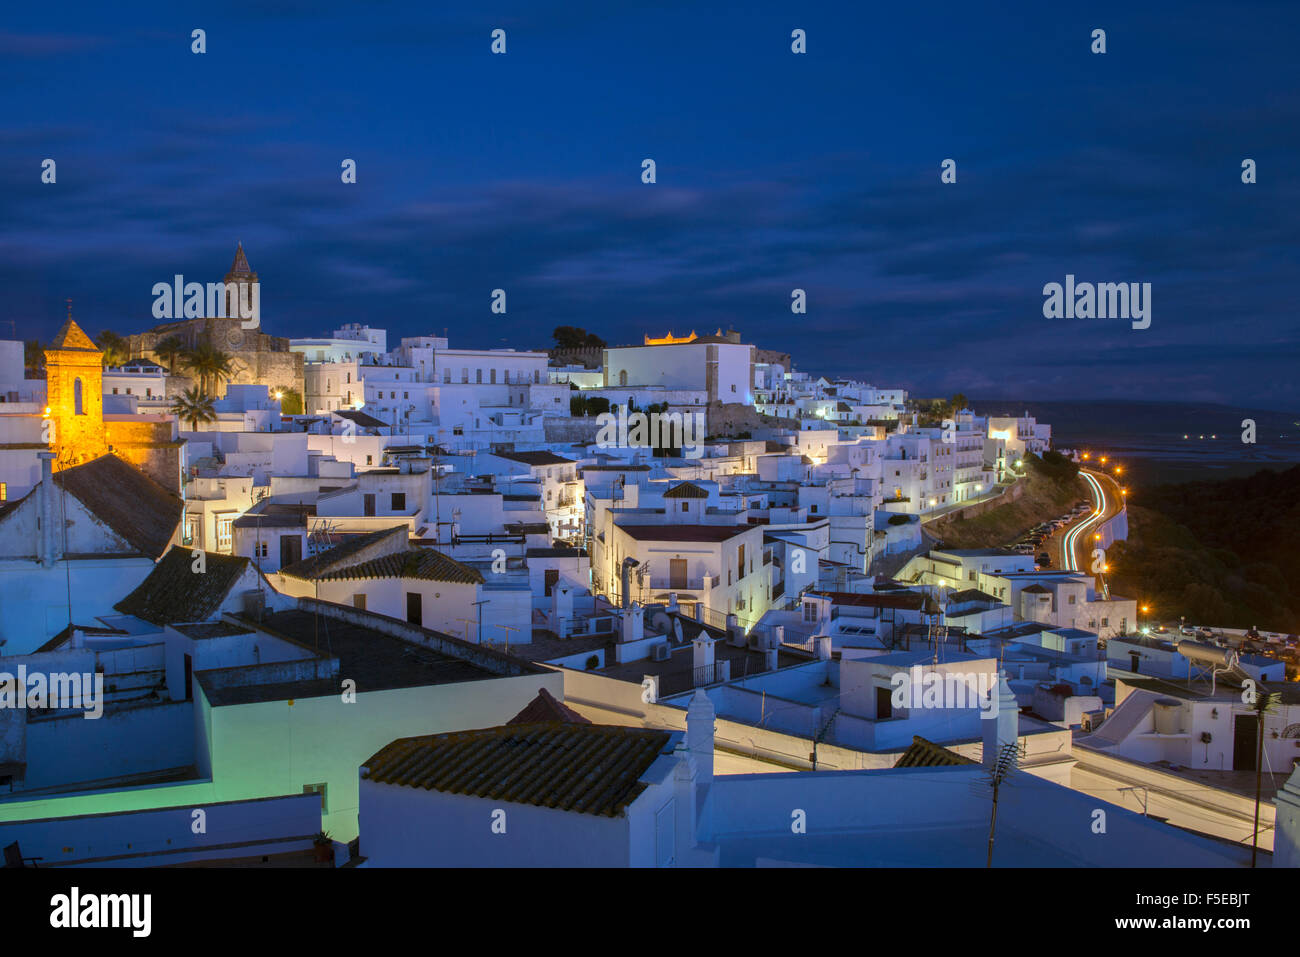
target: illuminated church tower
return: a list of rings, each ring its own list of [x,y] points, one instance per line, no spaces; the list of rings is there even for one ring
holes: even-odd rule
[[[52,446],[56,456],[54,470],[62,470],[94,459],[108,452],[103,418],[102,379],[102,353],[70,316],[49,348],[45,350],[48,417],[52,424]]]

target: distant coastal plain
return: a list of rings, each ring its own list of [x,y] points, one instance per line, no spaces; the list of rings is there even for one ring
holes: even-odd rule
[[[1124,465],[1129,481],[1145,485],[1214,480],[1247,476],[1268,468],[1280,471],[1300,462],[1300,414],[1212,404],[1105,400],[1047,401],[971,398],[971,405],[982,415],[1017,415],[1026,412],[1053,426],[1053,445],[1058,448],[1075,448],[1103,453]],[[1254,419],[1256,444],[1242,443],[1244,419]]]

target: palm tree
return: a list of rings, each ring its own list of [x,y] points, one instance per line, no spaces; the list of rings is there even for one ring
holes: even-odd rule
[[[223,380],[229,380],[235,373],[233,357],[212,345],[211,340],[205,339],[194,348],[185,351],[182,356],[182,361],[189,371],[198,379],[199,391],[205,394],[212,394]]]
[[[169,411],[183,421],[187,421],[191,426],[190,431],[198,431],[199,423],[209,423],[215,421],[217,417],[212,397],[201,392],[197,388],[186,389],[181,395],[174,398]]]
[[[169,335],[156,343],[153,349],[156,356],[166,363],[169,374],[174,373],[177,361],[184,356],[186,349],[180,338],[174,335]]]
[[[111,330],[104,330],[95,338],[95,344],[101,349],[103,367],[116,367],[120,366],[130,359],[130,351],[128,341]]]
[[[279,399],[281,406],[281,413],[287,415],[296,415],[303,414],[304,410],[302,397],[298,390],[288,386],[278,386],[271,390],[272,397]]]
[[[42,378],[45,374],[45,362],[44,345],[37,339],[24,341],[24,357],[25,377],[30,378]]]

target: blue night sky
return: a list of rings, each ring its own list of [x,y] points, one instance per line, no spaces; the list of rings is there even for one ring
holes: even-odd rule
[[[0,336],[50,337],[60,324],[67,296],[87,331],[139,332],[153,324],[151,286],[178,273],[198,282],[220,280],[240,239],[262,283],[262,324],[275,335],[321,335],[350,320],[388,328],[390,337],[449,332],[453,346],[546,348],[555,325],[581,325],[617,345],[654,333],[736,327],[748,342],[792,353],[798,367],[936,395],[1190,399],[1299,410],[1297,307],[1300,3],[761,4],[671,3],[272,3],[12,4],[0,33],[0,74],[5,120],[0,136],[0,275],[6,294]],[[1042,286],[1070,273],[1082,281],[1152,283],[1152,328],[1135,332],[1125,320],[1044,319]],[[490,315],[490,291],[507,290],[508,316]],[[807,289],[808,315],[790,314],[790,290]],[[1092,28],[1107,29],[1107,54],[1089,53]],[[507,30],[508,54],[490,55],[490,32]],[[940,183],[940,161],[957,159],[958,183]],[[342,159],[358,161],[358,184],[340,183]],[[790,31],[807,30],[808,54],[791,54]],[[43,158],[57,160],[57,185],[39,182]],[[1257,160],[1259,183],[1241,184],[1243,158]],[[207,54],[189,52],[194,27],[207,30]],[[640,182],[643,158],[657,161],[658,183]]]

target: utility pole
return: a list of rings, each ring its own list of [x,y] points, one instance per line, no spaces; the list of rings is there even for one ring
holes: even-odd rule
[[[520,627],[498,624],[494,626],[506,631],[505,646],[505,652],[509,654],[509,635],[511,631],[522,630]]]

